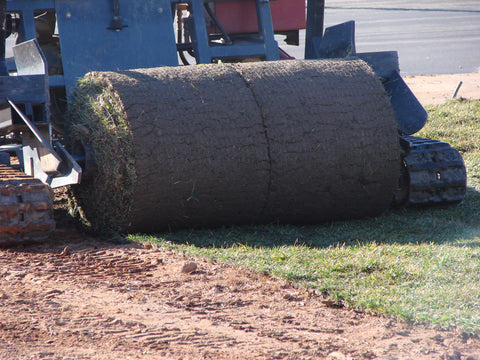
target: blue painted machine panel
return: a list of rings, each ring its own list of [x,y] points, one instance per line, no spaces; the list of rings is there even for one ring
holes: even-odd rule
[[[178,61],[174,34],[173,19],[170,0],[151,0],[147,1],[119,0],[119,9],[120,21],[114,22],[114,0],[56,0],[55,4],[62,56],[65,83],[68,91],[74,86],[76,79],[91,71],[124,70],[128,69],[178,65]],[[121,30],[115,30],[114,25],[122,24]]]

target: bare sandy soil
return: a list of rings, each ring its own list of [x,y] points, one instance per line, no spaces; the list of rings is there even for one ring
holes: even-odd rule
[[[115,245],[77,234],[73,230],[59,229],[47,244],[0,250],[0,359],[26,359],[336,359],[480,359],[480,340],[455,331],[439,331],[420,328],[336,306],[320,296],[311,295],[283,281],[230,266],[186,258],[170,251],[136,245]],[[183,272],[184,265],[193,261],[197,269],[190,273]]]
[[[456,98],[474,99],[480,99],[480,73],[468,73],[466,74],[438,75],[408,76],[403,79],[412,90],[412,91],[423,105],[431,105],[444,103],[447,100],[451,99],[461,81],[461,84],[456,95]]]
[[[480,339],[457,331],[442,331],[413,326],[339,306],[318,295],[314,295],[283,281],[235,267],[187,258],[171,251],[133,244],[115,244],[78,233],[69,222],[61,220],[53,237],[47,243],[0,250],[0,360],[29,359],[327,359],[332,360],[355,359],[397,359],[480,360]],[[450,97],[451,88],[437,95],[437,87],[423,77],[406,79],[424,104],[443,96]],[[472,79],[473,95],[460,92],[458,96],[480,98],[479,77],[468,74],[463,77],[466,86]],[[455,84],[459,78],[455,76],[444,83]],[[196,265],[186,271],[184,265],[192,262]]]

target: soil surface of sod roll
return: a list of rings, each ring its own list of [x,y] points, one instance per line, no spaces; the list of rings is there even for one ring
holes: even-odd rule
[[[95,165],[92,176],[73,188],[76,203],[95,231],[103,230],[148,232],[189,227],[211,227],[223,225],[278,222],[283,223],[315,223],[333,220],[378,215],[390,205],[398,181],[400,156],[395,120],[385,91],[368,66],[360,60],[340,60],[288,61],[155,68],[127,71],[90,73],[79,83],[70,112],[74,133],[86,146]]]

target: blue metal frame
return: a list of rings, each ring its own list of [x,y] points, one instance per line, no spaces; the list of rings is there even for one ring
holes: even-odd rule
[[[204,4],[219,1],[227,1],[225,0],[171,0],[172,4],[185,3],[189,4],[193,19],[190,24],[193,47],[197,63],[211,63],[212,59],[218,59],[236,57],[259,56],[265,58],[265,60],[279,60],[279,51],[277,42],[274,39],[274,32],[270,9],[270,4],[269,0],[249,0],[255,2],[258,27],[258,36],[253,35],[228,45],[222,44],[211,44],[206,29],[206,23],[204,13]]]
[[[111,2],[104,0],[56,0],[57,21],[60,35],[60,40],[65,81],[67,89],[73,87],[77,78],[90,71],[126,70],[128,69],[178,65],[170,0],[132,1],[121,1],[120,11],[123,24],[128,26],[118,31],[111,29],[113,13]]]
[[[305,59],[314,59],[318,58],[318,56],[315,47],[315,43],[321,41],[323,35],[324,19],[324,14],[325,0],[307,0],[306,36],[305,34],[305,53],[304,55]]]
[[[269,0],[254,0],[256,5],[259,33],[241,41],[228,45],[211,44],[208,37],[204,13],[204,3],[222,0],[152,0],[148,1],[118,0],[116,3],[123,26],[119,28],[111,28],[115,9],[111,0],[16,0],[7,2],[7,10],[22,13],[21,31],[27,40],[36,38],[34,10],[56,10],[64,75],[54,75],[50,77],[50,86],[55,87],[65,86],[69,96],[77,80],[89,71],[128,70],[126,69],[178,65],[177,47],[174,32],[172,8],[179,3],[189,3],[192,14],[201,14],[193,17],[191,32],[193,47],[197,63],[209,63],[216,58],[260,56],[268,60],[279,60],[278,44],[274,39],[274,33],[270,10]]]

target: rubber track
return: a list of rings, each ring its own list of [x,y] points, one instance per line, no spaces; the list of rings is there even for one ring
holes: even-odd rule
[[[29,242],[43,241],[47,238],[55,228],[55,224],[53,214],[53,202],[51,190],[48,186],[36,179],[6,165],[0,163],[0,246]]]
[[[408,192],[408,205],[415,205],[422,206],[456,204],[462,201],[466,192],[466,180],[467,182],[466,169],[462,158],[457,150],[446,143],[430,139],[408,136],[401,136],[401,144],[406,154],[404,158],[404,165],[407,171],[409,179]]]

